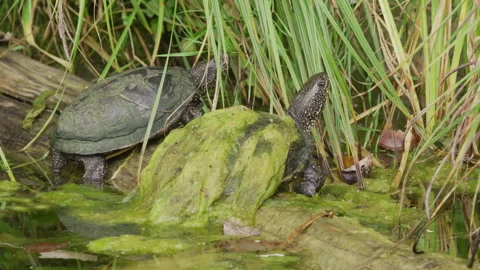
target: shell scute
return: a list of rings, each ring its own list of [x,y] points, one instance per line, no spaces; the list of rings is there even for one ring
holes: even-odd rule
[[[112,76],[95,84],[88,88],[69,106],[63,111],[52,137],[54,149],[65,153],[84,154],[93,154],[109,152],[141,142],[144,136],[152,110],[162,76],[163,68],[149,67],[136,69]],[[185,108],[194,95],[196,88],[191,80],[187,71],[181,68],[168,68],[161,91],[161,96],[152,131],[152,135],[159,133],[178,121]]]

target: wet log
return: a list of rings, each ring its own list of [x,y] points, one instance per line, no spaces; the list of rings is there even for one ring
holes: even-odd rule
[[[62,98],[60,93],[49,99],[47,103],[49,108],[53,108],[61,96],[62,99],[60,109],[70,103],[78,94],[82,92],[89,83],[82,79],[57,68],[51,67],[15,52],[0,48],[0,78],[2,78],[2,82],[0,85],[0,93],[5,95],[25,102],[32,103],[35,98],[41,93],[47,90],[61,90],[64,88],[66,89]]]
[[[62,90],[65,89],[59,108],[61,109],[71,102],[89,83],[73,75],[68,74],[63,71],[46,65],[15,52],[0,48],[0,77],[2,82],[0,85],[0,145],[5,152],[10,152],[17,151],[23,148],[27,143],[31,141],[42,128],[52,112],[61,95]],[[38,95],[47,90],[56,90],[59,89],[58,93],[51,97],[47,101],[47,110],[42,113],[35,122],[31,130],[26,130],[22,128],[23,120],[30,109],[33,102]],[[45,152],[49,147],[47,134],[50,129],[46,129],[43,134],[35,143],[31,150],[38,153]]]

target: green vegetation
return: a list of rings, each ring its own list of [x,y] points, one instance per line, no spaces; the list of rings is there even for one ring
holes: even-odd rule
[[[273,195],[282,181],[289,147],[300,138],[293,120],[289,117],[279,118],[253,112],[242,106],[238,106],[212,112],[192,121],[183,128],[172,131],[154,153],[142,173],[139,187],[140,203],[138,209],[148,209],[148,219],[152,224],[176,226],[180,225],[197,227],[208,224],[209,219],[222,220],[229,218],[239,219],[243,225],[254,225],[255,213],[265,200]]]
[[[320,71],[327,71],[332,83],[329,101],[324,112],[324,128],[319,124],[315,135],[319,155],[333,162],[334,173],[345,167],[342,157],[346,155],[359,162],[363,147],[378,155],[377,142],[381,130],[400,129],[405,131],[407,142],[412,136],[421,139],[417,148],[402,151],[396,173],[390,179],[393,193],[397,194],[400,202],[399,207],[409,206],[407,187],[414,186],[422,192],[416,206],[425,209],[426,218],[438,221],[437,237],[442,244],[440,249],[456,254],[456,245],[449,242],[455,233],[449,224],[461,224],[463,234],[474,231],[479,225],[476,206],[480,181],[479,165],[480,109],[479,56],[480,8],[473,0],[427,1],[322,1],[258,1],[254,0],[210,1],[189,0],[167,1],[105,1],[6,0],[0,4],[0,34],[12,33],[9,48],[86,78],[95,80],[112,73],[145,65],[180,65],[189,67],[198,60],[214,57],[219,59],[226,51],[232,59],[228,78],[204,98],[206,111],[242,104],[254,109],[283,115],[294,93],[309,76]],[[414,171],[422,171],[426,159],[435,160],[435,155],[442,159],[431,176],[416,176]],[[461,197],[457,188],[468,181],[476,181],[475,192]],[[0,156],[11,180],[15,179],[0,147]],[[458,210],[462,213],[464,224],[458,223]]]

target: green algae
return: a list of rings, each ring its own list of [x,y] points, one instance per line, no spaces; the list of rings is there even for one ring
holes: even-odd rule
[[[139,261],[133,261],[120,258],[116,261],[116,265],[120,269],[138,270],[151,269],[207,269],[212,270],[235,269],[273,269],[277,270],[290,269],[324,269],[316,267],[306,267],[302,257],[291,254],[286,254],[280,253],[267,255],[263,254],[241,253],[228,253],[206,252],[198,252],[196,253],[180,254],[173,256],[154,256],[154,259]]]
[[[124,195],[99,190],[89,186],[70,184],[65,184],[53,192],[39,193],[35,199],[56,206],[58,209],[62,222],[71,227],[74,226],[77,233],[88,234],[93,237],[96,235],[112,235],[105,231],[117,231],[108,227],[113,227],[119,230],[117,234],[122,232],[122,225],[129,224],[133,224],[137,225],[145,222],[145,212],[139,210],[135,211],[131,208],[130,204],[124,202]]]
[[[29,212],[39,210],[49,210],[50,206],[44,203],[40,203],[32,198],[26,191],[24,186],[16,182],[8,181],[0,181],[0,216],[2,216],[8,212]]]
[[[399,211],[400,207],[398,200],[390,194],[391,187],[388,175],[394,172],[391,170],[381,171],[386,177],[365,178],[364,180],[368,189],[360,191],[355,186],[351,186],[338,182],[331,183],[324,186],[318,195],[311,198],[292,193],[282,193],[267,201],[265,205],[269,207],[275,207],[280,205],[284,207],[303,209],[313,213],[317,213],[325,211],[333,211],[335,215],[357,220],[363,225],[384,234],[390,235],[393,229],[401,225],[404,230],[413,227],[418,220],[424,216],[423,210],[415,207],[403,207],[401,212]]]
[[[298,137],[294,122],[288,117],[282,118],[272,115],[262,115],[240,106],[213,112],[191,122],[183,128],[172,131],[155,152],[146,168],[142,171],[139,196],[139,208],[149,208],[148,220],[153,224],[174,225],[182,223],[186,226],[198,227],[207,224],[211,219],[222,220],[233,216],[240,219],[246,224],[252,224],[256,211],[263,201],[273,195],[282,179],[289,147]]]
[[[18,182],[8,181],[0,181],[0,197],[5,197],[10,196],[16,192],[22,189],[23,189],[23,185],[19,184]]]
[[[191,249],[197,245],[188,240],[177,238],[170,238],[162,239],[142,236],[140,235],[127,235],[129,234],[115,237],[106,237],[92,242],[88,244],[88,249],[93,252],[100,254],[110,255],[114,256],[127,255],[153,254],[166,255],[173,255],[180,252]]]

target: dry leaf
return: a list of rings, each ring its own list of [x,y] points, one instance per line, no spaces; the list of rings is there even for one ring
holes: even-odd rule
[[[403,151],[404,147],[404,144],[405,134],[403,131],[399,130],[383,130],[380,136],[379,142],[379,146],[383,148],[383,149],[395,151]],[[413,131],[413,136],[411,136],[410,146],[410,150],[411,149],[415,148],[418,144],[420,138],[419,138],[418,134]]]
[[[352,185],[358,182],[358,180],[356,172],[356,168],[355,164],[354,164],[349,167],[341,171],[342,179],[346,184]],[[372,155],[370,155],[360,160],[358,165],[359,165],[361,172],[364,177],[368,177],[370,174],[372,167],[373,162],[373,158]]]
[[[379,146],[383,148],[383,149],[395,151],[401,151],[403,150],[404,140],[405,135],[403,131],[399,130],[383,130],[380,136],[379,142]]]

